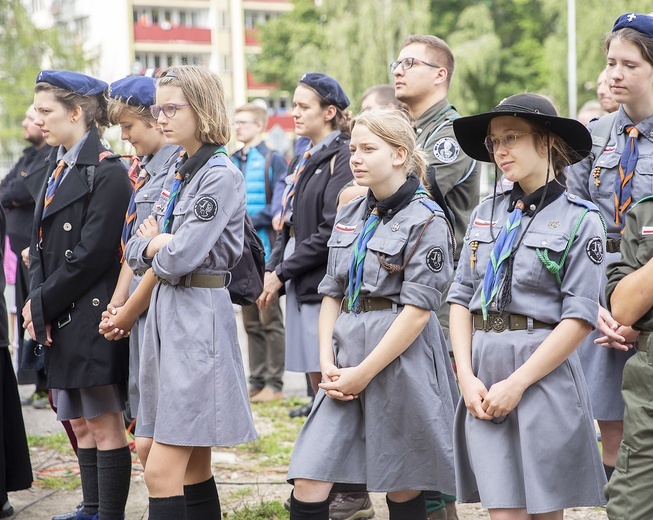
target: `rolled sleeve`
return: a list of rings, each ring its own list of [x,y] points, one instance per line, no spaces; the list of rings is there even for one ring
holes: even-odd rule
[[[341,286],[334,277],[327,273],[321,282],[318,287],[318,292],[325,296],[329,296],[335,298],[344,298],[344,293]]]

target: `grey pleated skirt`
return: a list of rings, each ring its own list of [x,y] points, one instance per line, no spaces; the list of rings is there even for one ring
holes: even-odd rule
[[[120,413],[124,411],[127,398],[127,389],[125,383],[118,383],[109,385],[88,388],[74,389],[52,389],[53,404],[57,410],[57,420],[61,421],[82,418],[91,419],[107,413]]]

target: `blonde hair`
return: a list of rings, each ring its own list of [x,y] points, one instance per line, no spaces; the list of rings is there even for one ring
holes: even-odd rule
[[[416,147],[416,139],[415,132],[408,119],[402,112],[395,109],[381,108],[375,108],[363,112],[354,118],[351,124],[351,132],[357,124],[363,125],[393,148],[404,148],[406,152],[405,170],[406,174],[415,173],[424,186],[428,185],[426,172],[428,165],[424,153]]]
[[[243,112],[247,112],[252,114],[256,123],[261,123],[264,131],[267,126],[268,118],[267,110],[260,106],[254,103],[248,103],[235,109],[235,114]]]
[[[208,144],[224,145],[230,140],[231,134],[230,124],[226,109],[223,85],[218,75],[201,66],[189,65],[182,65],[169,67],[162,73],[157,82],[157,88],[165,86],[177,87],[181,89],[184,96],[197,115],[198,125],[195,136],[198,141]]]
[[[142,105],[136,106],[130,105],[118,99],[110,97],[107,102],[107,114],[109,122],[113,125],[117,125],[120,124],[120,120],[123,115],[132,116],[137,118],[150,127],[155,125],[155,121],[151,114],[149,107],[141,106]]]

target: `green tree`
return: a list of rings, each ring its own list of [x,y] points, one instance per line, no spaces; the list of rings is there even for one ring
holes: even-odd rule
[[[79,48],[67,44],[64,33],[54,30],[37,29],[29,18],[20,0],[0,0],[0,143],[4,153],[14,148],[23,146],[20,124],[27,108],[33,100],[33,88],[36,76],[43,66],[76,70],[83,70],[89,63]]]

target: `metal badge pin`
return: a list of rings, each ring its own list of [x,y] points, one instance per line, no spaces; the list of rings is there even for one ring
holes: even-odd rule
[[[554,229],[559,227],[560,223],[560,222],[556,220],[553,220],[548,223],[548,227]]]
[[[399,229],[399,225],[398,223],[394,223],[391,228],[392,233],[393,232],[395,232]]]
[[[64,231],[71,231],[72,227],[73,226],[69,223],[67,222],[63,224],[63,227]]]

